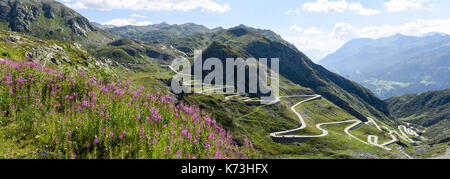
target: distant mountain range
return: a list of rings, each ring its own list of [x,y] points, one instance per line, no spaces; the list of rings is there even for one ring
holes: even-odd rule
[[[390,97],[413,93],[450,88],[450,36],[442,33],[432,33],[419,37],[407,36],[399,34],[389,37],[377,39],[370,39],[364,38],[351,40],[334,53],[329,55],[319,62],[323,66],[332,71],[357,82],[370,89],[379,97],[385,99]]]
[[[146,26],[136,26],[132,25],[124,26],[107,26],[96,23],[98,27],[102,28],[117,36],[124,38],[135,39],[141,40],[147,42],[156,42],[154,43],[162,42],[166,42],[164,41],[185,37],[193,34],[200,33],[209,33],[223,28],[210,29],[202,25],[198,25],[193,23],[189,23],[178,25],[172,25],[165,23],[148,25]]]

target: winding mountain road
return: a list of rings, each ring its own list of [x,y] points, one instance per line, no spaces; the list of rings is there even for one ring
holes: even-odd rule
[[[368,135],[367,142],[358,138],[350,133],[349,131],[359,127],[360,125],[364,124],[362,121],[356,119],[352,120],[322,123],[317,124],[315,127],[322,131],[322,134],[316,135],[294,135],[308,126],[302,116],[295,108],[303,103],[315,100],[321,99],[323,97],[320,95],[295,95],[291,96],[282,96],[278,97],[274,100],[270,101],[259,100],[255,100],[255,98],[246,97],[236,98],[240,100],[247,102],[251,101],[258,102],[265,102],[266,105],[271,105],[280,102],[282,98],[308,98],[297,103],[291,107],[291,111],[295,113],[300,121],[300,127],[293,129],[289,130],[270,133],[271,138],[276,142],[288,141],[301,142],[305,141],[311,138],[325,137],[330,133],[326,130],[321,127],[327,125],[331,125],[347,123],[353,123],[344,129],[345,134],[362,143],[382,148],[389,151],[393,149],[385,147],[399,140],[393,135],[395,134],[407,142],[414,143],[415,141],[409,138],[406,134],[417,134],[412,130],[402,125],[398,126],[398,130],[399,130],[401,134],[394,130],[390,130],[388,127],[384,126],[380,127],[373,118],[368,118],[367,117],[368,121],[364,123],[367,125],[374,125],[380,131],[387,130],[392,140],[386,142],[382,144],[379,144],[379,137],[374,135]],[[218,90],[222,90],[228,88],[235,88],[228,86],[223,87],[212,87],[208,89],[202,89],[202,94],[206,94],[206,92],[210,92]],[[242,94],[235,93],[233,94],[226,94],[225,100],[230,100],[235,97],[240,97]],[[191,84],[197,80],[194,80],[183,82],[183,85],[189,86],[202,85],[204,84]],[[178,74],[187,76],[191,76],[191,74],[184,74],[177,71],[171,66],[167,65],[171,70]],[[405,154],[408,158],[412,158],[403,151],[399,151]]]

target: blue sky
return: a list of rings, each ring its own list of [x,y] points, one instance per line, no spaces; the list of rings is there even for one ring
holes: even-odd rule
[[[407,35],[419,36],[431,32],[441,32],[450,34],[450,1],[446,0],[281,0],[166,0],[58,0],[81,13],[91,21],[105,24],[126,25],[142,25],[166,22],[170,24],[179,24],[191,22],[203,25],[212,28],[221,26],[227,28],[243,24],[253,27],[273,30],[287,40],[294,44],[302,51],[316,61],[337,49],[349,40],[356,38],[379,38],[401,33]]]

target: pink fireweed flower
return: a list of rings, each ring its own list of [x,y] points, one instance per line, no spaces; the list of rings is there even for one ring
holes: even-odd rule
[[[208,138],[212,141],[216,140],[215,139],[215,137],[213,133],[210,133],[208,136]]]
[[[181,134],[184,136],[188,135],[187,134],[187,130],[182,130]]]
[[[192,139],[192,134],[190,132],[187,137],[187,138],[190,142]]]
[[[89,102],[85,100],[82,101],[82,106],[86,108],[89,107]]]
[[[155,107],[152,107],[150,110],[151,113],[154,113],[155,111]]]
[[[169,145],[166,147],[167,154],[168,153],[170,153],[171,149]]]
[[[92,98],[92,102],[96,102],[97,100],[97,95],[95,93]]]
[[[180,148],[177,152],[177,158],[178,160],[181,156],[181,154],[182,152]]]
[[[114,134],[114,132],[110,132],[109,136],[108,136],[110,139],[113,138]]]
[[[138,113],[136,118],[139,120],[141,119],[141,115],[139,114]]]
[[[70,129],[68,129],[66,133],[68,136],[71,136],[72,133]]]
[[[216,151],[215,155],[216,159],[221,159],[222,158],[222,154],[218,151]]]
[[[93,145],[95,145],[99,143],[99,141],[96,135],[93,143],[95,144]]]
[[[244,145],[246,146],[250,145],[249,144],[248,138],[245,138],[244,141]]]
[[[152,143],[155,145],[157,145],[158,142],[157,139],[154,139]]]
[[[194,146],[195,145],[198,143],[197,139],[194,139],[193,142]]]
[[[59,143],[59,139],[56,139],[55,143],[57,144],[55,145],[59,145],[60,141]]]

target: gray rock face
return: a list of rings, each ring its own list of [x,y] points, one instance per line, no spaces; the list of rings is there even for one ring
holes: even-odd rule
[[[4,1],[0,1],[0,19],[6,19],[8,16],[8,14],[11,10],[10,6],[5,2]]]
[[[87,19],[80,17],[76,17],[71,19],[67,23],[71,25],[71,29],[74,30],[72,31],[78,35],[85,37],[87,37],[87,32],[91,31],[95,31],[95,28],[91,25]]]
[[[9,22],[9,30],[27,34],[27,35],[31,35],[41,38],[52,39],[64,41],[83,41],[87,43],[109,42],[113,40],[114,37],[106,32],[96,28],[84,17],[75,11],[56,1],[46,0],[2,0],[0,3],[0,21]]]
[[[55,19],[55,18],[57,11],[56,13],[55,7],[54,9],[51,5],[47,4],[43,4],[43,8],[42,8],[44,12],[44,16],[47,18]]]

